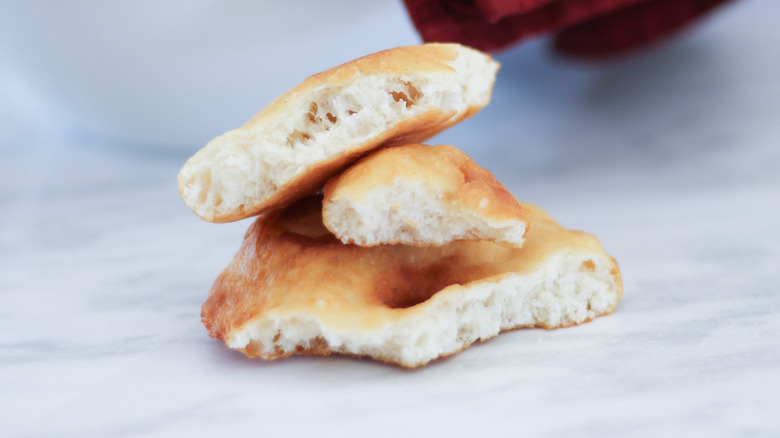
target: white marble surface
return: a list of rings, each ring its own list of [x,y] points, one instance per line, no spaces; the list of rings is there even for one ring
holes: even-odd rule
[[[542,205],[566,226],[594,232],[622,267],[626,294],[614,314],[584,325],[555,331],[519,329],[415,371],[349,358],[294,358],[272,362],[248,360],[208,337],[198,315],[211,283],[236,250],[248,222],[215,226],[198,220],[178,199],[174,177],[183,160],[200,144],[185,148],[124,144],[96,136],[69,133],[41,94],[11,67],[0,68],[0,362],[0,435],[5,437],[236,436],[425,436],[682,436],[780,436],[780,100],[780,6],[772,0],[744,0],[677,41],[633,57],[598,66],[564,62],[548,55],[542,43],[531,43],[499,56],[503,64],[492,105],[479,115],[439,137],[435,142],[457,144],[497,175],[517,197]],[[398,45],[416,41],[397,4],[376,20],[399,22]]]

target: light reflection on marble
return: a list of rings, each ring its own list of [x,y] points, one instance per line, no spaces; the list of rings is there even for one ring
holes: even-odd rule
[[[174,179],[185,153],[109,147],[98,139],[63,136],[45,128],[32,114],[1,106],[0,255],[0,426],[3,436],[155,436],[396,435],[401,434],[565,436],[780,436],[780,385],[780,123],[780,60],[773,49],[780,44],[780,32],[768,17],[780,12],[770,1],[745,2],[677,42],[609,65],[588,67],[551,59],[537,42],[502,55],[503,69],[492,105],[476,117],[440,136],[437,142],[458,144],[499,177],[518,197],[542,205],[566,226],[594,232],[621,264],[626,293],[615,314],[569,330],[515,330],[413,372],[369,361],[346,358],[294,358],[272,362],[248,360],[208,337],[199,320],[199,308],[214,278],[236,251],[248,222],[215,226],[198,220],[178,199]]]

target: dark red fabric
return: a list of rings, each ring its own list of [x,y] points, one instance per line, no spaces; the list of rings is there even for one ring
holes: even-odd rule
[[[475,2],[484,16],[489,22],[494,23],[502,19],[515,15],[530,12],[554,1],[555,0],[483,0]]]
[[[652,0],[633,5],[599,17],[579,23],[564,30],[556,36],[555,47],[562,52],[591,57],[606,56],[622,53],[638,47],[644,46],[660,38],[671,34],[726,0],[707,0],[691,1],[669,0]]]
[[[560,51],[586,56],[600,56],[618,53],[647,44],[688,23],[719,4],[729,0],[404,0],[413,22],[425,41],[457,42],[486,51],[497,51],[532,36],[563,31],[555,43]]]

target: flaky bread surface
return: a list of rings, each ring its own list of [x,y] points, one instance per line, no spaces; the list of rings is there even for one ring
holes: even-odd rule
[[[613,311],[623,291],[618,266],[591,234],[563,229],[540,209],[527,203],[522,205],[530,224],[523,248],[513,248],[482,241],[460,241],[437,247],[418,247],[399,245],[364,247],[343,244],[326,230],[321,222],[319,201],[310,198],[279,214],[260,218],[249,228],[240,251],[216,281],[202,309],[202,318],[211,335],[250,357],[274,359],[296,354],[325,355],[335,353],[368,357],[409,367],[421,366],[438,357],[457,352],[476,341],[491,338],[503,330],[521,327],[557,328],[585,322]]]
[[[283,206],[322,186],[327,179],[369,151],[384,146],[420,142],[475,113],[489,102],[498,64],[484,53],[455,44],[427,44],[387,50],[361,58],[310,77],[274,101],[241,127],[214,139],[185,163],[178,176],[179,193],[186,204],[203,219],[214,222],[235,221]]]
[[[457,148],[448,145],[432,146],[413,144],[378,150],[326,183],[323,207],[323,221],[326,227],[343,242],[366,246],[401,243],[418,246],[440,245],[456,240],[488,240],[515,246],[522,246],[527,224],[520,204],[490,173]]]

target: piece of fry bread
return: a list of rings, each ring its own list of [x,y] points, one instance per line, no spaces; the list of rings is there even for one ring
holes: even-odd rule
[[[522,327],[558,328],[581,323],[612,312],[623,292],[618,266],[592,234],[564,229],[538,207],[522,203],[530,227],[522,248],[512,248],[485,241],[459,241],[436,247],[418,247],[399,245],[364,247],[344,244],[326,230],[321,221],[320,199],[310,197],[283,211],[257,219],[249,229],[239,252],[217,279],[202,309],[202,318],[211,335],[248,356],[275,359],[295,354],[324,355],[335,353],[368,357],[409,367],[421,366],[436,358],[457,352],[478,340],[493,337],[503,330]]]
[[[323,222],[327,228],[344,242],[365,246],[399,243],[418,246],[437,246],[456,240],[488,240],[513,246],[522,246],[527,224],[519,203],[490,173],[457,148],[448,145],[432,146],[413,144],[380,150],[363,159],[326,184],[323,206]]]
[[[179,193],[186,204],[203,219],[214,222],[226,222],[238,220],[281,207],[321,187],[327,179],[368,152],[379,147],[420,142],[474,114],[489,102],[499,64],[486,54],[457,44],[426,44],[392,49],[361,58],[312,76],[274,101],[241,127],[214,139],[185,163],[178,176]]]

